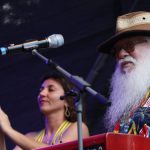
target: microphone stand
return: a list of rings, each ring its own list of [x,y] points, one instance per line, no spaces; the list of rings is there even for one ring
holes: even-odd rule
[[[77,113],[77,119],[78,135],[78,150],[83,150],[83,146],[82,125],[82,101],[80,95],[81,92],[86,92],[90,94],[94,97],[99,100],[101,104],[110,106],[110,102],[106,100],[106,98],[91,88],[89,83],[85,81],[81,78],[77,76],[72,75],[68,72],[55,63],[50,59],[47,58],[41,54],[35,49],[33,49],[32,52],[32,54],[37,56],[41,59],[49,66],[55,69],[71,82],[77,89],[77,91],[74,91],[75,103],[75,105]]]

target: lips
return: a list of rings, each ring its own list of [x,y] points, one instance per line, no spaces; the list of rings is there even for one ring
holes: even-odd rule
[[[129,61],[125,61],[121,63],[122,68],[123,67],[126,66],[130,64],[133,64],[133,62]]]
[[[49,103],[49,101],[48,100],[40,99],[39,102],[41,104]]]

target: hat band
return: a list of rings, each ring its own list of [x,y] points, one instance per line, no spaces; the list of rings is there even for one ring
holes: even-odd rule
[[[141,24],[139,25],[138,25],[126,28],[116,32],[118,34],[119,34],[130,31],[133,32],[134,32],[137,31],[135,32],[142,31],[146,32],[146,31],[150,32],[150,24]]]

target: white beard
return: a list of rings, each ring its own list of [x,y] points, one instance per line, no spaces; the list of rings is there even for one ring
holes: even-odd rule
[[[116,122],[125,112],[128,113],[133,106],[133,105],[137,105],[144,96],[146,93],[150,85],[150,52],[148,53],[142,55],[145,55],[141,58],[142,60],[137,61],[130,56],[127,56],[129,57],[124,59],[130,59],[135,64],[135,68],[130,72],[122,73],[120,69],[120,63],[118,63],[116,70],[113,75],[112,77],[111,84],[111,89],[112,91],[110,95],[110,99],[112,103],[112,104],[106,113],[105,119],[105,123],[109,130],[112,130]]]

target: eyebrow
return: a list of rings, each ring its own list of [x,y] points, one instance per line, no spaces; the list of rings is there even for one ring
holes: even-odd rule
[[[56,86],[49,84],[51,85],[46,86],[46,88],[50,88],[52,88]],[[41,86],[41,88],[45,88],[44,86]]]

